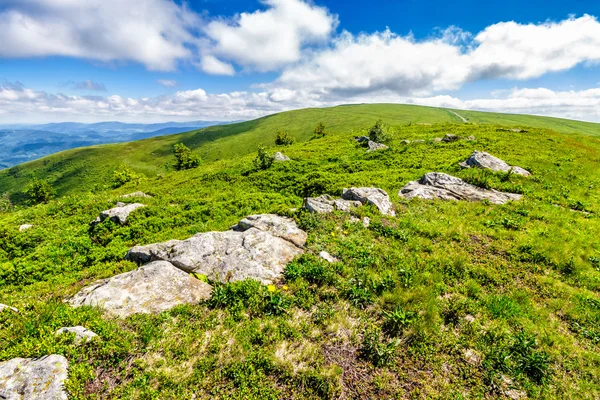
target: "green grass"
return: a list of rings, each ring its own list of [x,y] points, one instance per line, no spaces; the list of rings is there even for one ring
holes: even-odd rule
[[[107,149],[130,148],[132,167],[139,171],[147,144],[152,142],[157,156],[148,156],[148,177],[114,190],[100,186],[94,194],[84,188],[88,178],[68,181],[75,191],[62,190],[62,197],[47,204],[18,208],[0,214],[0,302],[17,307],[21,313],[0,313],[0,360],[57,353],[65,355],[71,363],[67,389],[73,398],[177,399],[181,398],[296,399],[337,398],[501,398],[508,381],[531,398],[600,398],[600,348],[600,190],[600,139],[587,134],[526,127],[527,132],[513,132],[500,125],[459,123],[446,110],[414,108],[416,117],[391,105],[299,111],[246,124],[254,133],[237,133],[200,146],[190,141],[198,134],[188,134],[186,143],[207,161],[198,168],[181,172],[160,167],[174,161],[168,146],[177,137],[85,150],[99,157]],[[227,229],[248,214],[268,212],[291,216],[308,232],[307,253],[289,264],[274,293],[252,280],[216,286],[212,298],[204,304],[181,306],[158,315],[136,315],[123,320],[109,318],[94,308],[71,308],[62,301],[91,282],[136,268],[122,258],[131,246],[189,237],[198,232]],[[429,171],[442,171],[487,187],[524,194],[523,201],[501,205],[481,203],[404,200],[396,194],[403,185]],[[349,214],[313,215],[291,209],[301,207],[303,195],[338,194],[349,186],[379,186],[388,192],[397,210],[397,217],[383,217],[371,206],[356,209],[356,218],[371,217],[370,228],[351,222]],[[282,150],[293,159],[259,172],[253,168],[257,139],[272,143],[280,118],[287,118],[287,129],[301,141]],[[89,223],[102,210],[113,206],[119,195],[141,190],[154,196],[143,201],[147,207],[134,211],[125,227],[106,222],[90,230]],[[532,178],[462,169],[457,166],[476,148],[533,171]],[[390,150],[367,153],[352,140],[379,117],[391,127]],[[69,337],[52,335],[60,326],[84,325],[100,336],[88,344],[76,346]],[[431,139],[447,133],[476,136],[477,142],[402,144],[402,140]],[[307,140],[319,119],[332,128],[323,139]],[[341,261],[329,265],[315,255],[324,249]],[[115,150],[112,157],[128,165],[131,159]],[[78,159],[102,172],[97,160]],[[36,225],[32,230],[17,232],[23,222]],[[248,146],[243,149],[217,147],[217,143]],[[434,125],[409,124],[415,118]],[[334,111],[338,122],[324,116]],[[466,358],[465,353],[477,354],[476,360]],[[210,156],[218,148],[227,154]]]

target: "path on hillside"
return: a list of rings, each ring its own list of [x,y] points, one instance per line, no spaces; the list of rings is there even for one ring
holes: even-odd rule
[[[466,118],[460,115],[454,111],[451,110],[447,110],[450,112],[454,114],[462,120],[462,121],[466,123],[469,121]]]

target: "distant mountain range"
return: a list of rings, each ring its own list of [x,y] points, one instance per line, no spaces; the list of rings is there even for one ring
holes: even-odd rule
[[[25,162],[37,159],[53,153],[77,147],[138,140],[157,136],[180,133],[195,130],[209,126],[225,124],[230,122],[202,121],[178,122],[171,122],[148,124],[140,124],[124,123],[116,122],[103,122],[90,124],[69,122],[34,125],[0,125],[0,170]]]

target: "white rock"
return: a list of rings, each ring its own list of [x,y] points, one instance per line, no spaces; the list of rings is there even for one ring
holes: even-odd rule
[[[120,196],[122,198],[130,198],[135,197],[146,198],[150,198],[153,196],[150,196],[144,193],[144,192],[139,191],[137,192],[131,193]]]
[[[352,188],[348,189],[344,188],[342,196],[343,199],[355,201],[359,201],[363,204],[369,203],[375,205],[383,215],[395,216],[395,211],[388,195],[384,190],[378,188],[368,187],[363,187],[359,188]]]
[[[375,151],[388,149],[388,146],[383,144],[379,143],[369,140],[367,144],[368,147],[367,152],[371,152]]]
[[[15,358],[5,362],[0,363],[0,399],[11,400],[67,400],[67,395],[63,387],[64,383],[68,376],[68,361],[61,355],[50,355],[36,359]]]
[[[290,158],[286,156],[280,152],[276,152],[274,155],[274,161],[279,162],[290,161]]]
[[[96,224],[102,222],[107,219],[109,219],[116,223],[118,223],[122,225],[125,224],[130,213],[137,209],[146,206],[140,203],[136,203],[124,205],[122,205],[126,203],[120,203],[121,205],[120,207],[118,202],[117,207],[107,210],[101,212],[99,216],[92,224]]]
[[[412,181],[399,191],[398,195],[407,199],[420,198],[429,200],[438,199],[455,201],[460,200],[476,201],[487,200],[494,204],[503,204],[512,200],[519,200],[522,196],[518,194],[506,193],[493,190],[487,190],[469,184],[458,178],[443,173],[433,172],[424,175],[419,181]]]
[[[470,157],[464,162],[459,164],[463,167],[468,168],[475,167],[500,172],[508,172],[510,171],[515,174],[526,176],[531,176],[530,172],[518,166],[511,166],[504,161],[485,152],[474,151]]]
[[[55,332],[55,335],[58,336],[68,333],[72,333],[76,335],[74,341],[77,345],[82,342],[88,342],[92,340],[92,338],[97,336],[97,334],[90,330],[82,326],[76,326],[74,327],[65,327],[61,328]]]
[[[346,212],[350,212],[352,208],[361,206],[363,204],[359,201],[356,201],[340,199],[335,199],[330,196],[325,194],[320,196],[316,198],[308,198],[304,199],[304,207],[311,212],[316,213],[330,213],[334,211],[334,210],[338,210]]]
[[[236,231],[245,231],[251,228],[255,228],[286,240],[299,247],[303,247],[305,245],[307,238],[307,233],[299,228],[294,220],[292,219],[273,214],[261,214],[259,215],[252,215],[243,219],[235,226],[232,229]]]
[[[368,228],[370,225],[370,218],[368,217],[364,217],[362,221],[363,226],[366,228]]]
[[[0,303],[0,312],[3,312],[5,310],[10,310],[16,313],[18,313],[18,309],[14,307],[13,307],[3,304]]]
[[[330,263],[335,263],[339,261],[339,260],[326,251],[323,251],[319,252],[319,257]]]
[[[23,232],[30,229],[34,227],[34,225],[28,224],[21,224],[19,228],[19,232]]]
[[[112,277],[95,283],[83,289],[68,301],[73,307],[86,306],[99,306],[113,316],[124,317],[137,313],[159,313],[181,304],[196,304],[209,298],[212,290],[211,286],[193,277],[169,263],[164,261],[150,263],[135,270]]]

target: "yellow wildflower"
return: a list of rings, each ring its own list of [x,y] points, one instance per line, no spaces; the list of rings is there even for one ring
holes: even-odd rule
[[[267,286],[267,290],[271,293],[277,292],[275,291],[277,290],[276,286],[271,284]]]

